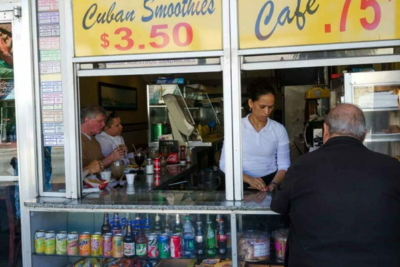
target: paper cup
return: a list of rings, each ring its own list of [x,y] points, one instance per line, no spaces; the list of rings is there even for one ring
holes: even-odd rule
[[[127,183],[128,185],[132,185],[134,182],[135,174],[130,173],[125,175],[126,177]]]
[[[104,171],[100,173],[101,175],[101,179],[103,180],[110,181],[111,177],[111,171]]]
[[[132,195],[135,194],[135,189],[133,184],[131,185],[132,184],[128,184],[127,187],[126,192],[128,195]]]

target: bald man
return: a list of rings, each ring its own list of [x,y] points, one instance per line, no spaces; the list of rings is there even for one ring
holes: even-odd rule
[[[358,107],[350,104],[342,104],[331,110],[326,118],[324,126],[324,144],[319,150],[305,155],[296,160],[289,169],[282,183],[272,194],[271,210],[284,214],[289,214],[292,223],[288,240],[288,256],[286,260],[286,266],[293,267],[336,267],[357,266],[370,267],[383,266],[400,267],[400,163],[394,158],[371,151],[362,144],[366,134],[366,126],[364,114]]]

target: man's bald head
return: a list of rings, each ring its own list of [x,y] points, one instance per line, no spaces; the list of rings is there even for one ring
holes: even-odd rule
[[[328,127],[329,134],[332,138],[332,136],[349,136],[354,137],[362,141],[364,140],[366,133],[366,123],[364,115],[361,109],[356,106],[352,104],[341,104],[332,109],[329,113],[325,119],[325,123]]]

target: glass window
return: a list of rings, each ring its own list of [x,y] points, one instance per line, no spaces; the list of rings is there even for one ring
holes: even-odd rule
[[[18,176],[17,143],[17,128],[15,104],[14,83],[13,58],[12,35],[12,26],[10,22],[5,24],[0,24],[0,176]]]

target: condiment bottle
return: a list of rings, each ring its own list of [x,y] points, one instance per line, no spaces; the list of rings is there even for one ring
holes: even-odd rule
[[[153,174],[154,172],[154,168],[152,160],[152,158],[150,157],[147,158],[146,167],[146,174]]]

